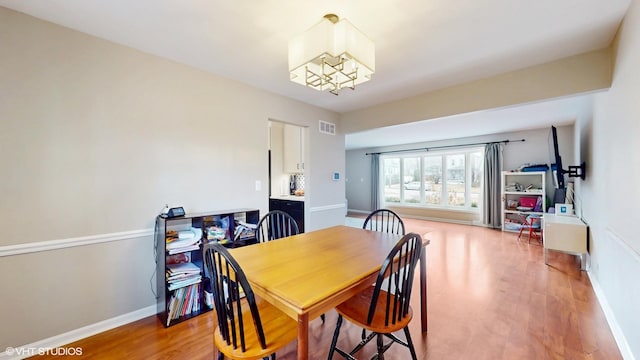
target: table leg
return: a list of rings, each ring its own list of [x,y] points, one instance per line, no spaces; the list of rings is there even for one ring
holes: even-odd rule
[[[307,360],[309,351],[308,347],[308,339],[309,341],[308,330],[309,321],[308,313],[298,314],[298,333],[297,356],[297,360]]]
[[[544,261],[545,265],[548,265],[547,255],[548,251],[545,247],[543,250],[544,257]]]
[[[420,290],[421,313],[421,322],[422,332],[427,332],[427,284],[426,261],[426,249],[423,248],[420,257],[420,284],[421,292]]]

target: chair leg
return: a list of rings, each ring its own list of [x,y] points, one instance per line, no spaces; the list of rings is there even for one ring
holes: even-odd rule
[[[384,350],[385,352],[384,345],[384,341],[383,334],[377,334],[377,355],[376,359],[380,360],[384,360]]]
[[[530,227],[529,236],[529,242],[530,242],[532,238],[537,239],[535,236],[535,231],[533,227],[531,229]]]
[[[520,240],[524,229],[525,229],[524,225],[521,225],[520,232],[519,230],[518,240]]]
[[[535,230],[533,226],[533,221],[532,219],[531,224],[529,224],[530,228],[529,229],[529,244],[533,236],[534,238],[535,236]]]
[[[336,346],[340,330],[341,325],[342,325],[343,318],[339,313],[336,327],[332,340],[328,357],[328,360],[332,360],[333,354],[336,348]]]
[[[224,360],[224,356],[221,352],[220,354],[219,352],[217,360]]]
[[[413,360],[417,360],[417,356],[415,350],[411,337],[408,326],[407,325],[404,329],[404,331],[406,338],[407,343]]]

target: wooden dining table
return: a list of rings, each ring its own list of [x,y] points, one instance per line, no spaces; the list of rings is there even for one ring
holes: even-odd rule
[[[318,317],[374,283],[383,261],[402,235],[378,232],[340,225],[263,243],[233,249],[229,250],[242,268],[255,294],[298,321],[297,360],[309,359],[309,321]],[[425,251],[422,251],[420,264],[422,331],[427,332],[426,269]],[[429,241],[423,238],[423,245],[427,245]]]

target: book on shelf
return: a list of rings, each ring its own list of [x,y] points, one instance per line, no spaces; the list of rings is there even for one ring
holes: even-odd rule
[[[175,282],[169,283],[168,290],[171,291],[191,285],[196,284],[201,282],[201,276],[197,275],[199,276]]]
[[[196,244],[190,245],[189,246],[181,247],[169,250],[167,254],[172,255],[190,251],[199,250],[201,242],[197,242]]]
[[[180,316],[184,316],[188,314],[190,314],[190,307],[191,300],[193,296],[191,291],[192,287],[188,287],[186,293],[184,303],[185,304],[182,308]]]
[[[165,267],[167,267],[167,271],[172,274],[184,273],[188,274],[195,273],[200,273],[200,269],[198,266],[191,262],[187,262],[185,263],[173,264],[169,264]]]
[[[197,244],[201,241],[198,239],[181,239],[179,240],[174,240],[169,243],[168,242],[165,248],[169,250],[174,249],[186,247]]]
[[[201,281],[202,277],[200,268],[193,263],[189,262],[188,263],[172,264],[168,264],[166,267],[166,275],[168,290],[175,290],[179,288],[198,283]]]
[[[253,224],[238,220],[238,222],[237,220],[238,225],[248,228],[253,229],[257,229],[257,224]]]
[[[167,317],[167,326],[169,326],[172,320],[176,320],[182,317],[190,315],[193,313],[197,313],[201,310],[200,301],[200,294],[201,284],[195,284],[190,286],[177,289],[173,294],[168,304]]]
[[[172,255],[167,256],[166,258],[166,262],[165,262],[167,265],[172,264],[179,264],[184,263],[191,262],[191,253],[189,252],[183,252],[185,253],[180,253]]]
[[[192,227],[190,230],[185,230],[177,232],[175,231],[170,234],[166,235],[166,249],[169,253],[171,255],[180,253],[199,249],[201,242],[203,233],[201,229]]]
[[[172,283],[178,282],[180,281],[189,279],[194,278],[194,275],[192,274],[174,274],[170,275],[167,275],[167,282]]]
[[[242,221],[236,220],[236,226],[234,232],[234,241],[255,238],[255,233],[257,228],[257,224],[252,224]]]

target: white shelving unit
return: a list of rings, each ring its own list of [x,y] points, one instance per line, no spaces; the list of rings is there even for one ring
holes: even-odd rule
[[[516,172],[502,171],[502,189],[501,193],[502,207],[502,231],[519,231],[523,216],[525,217],[531,214],[543,215],[546,211],[546,203],[545,184],[546,172]],[[540,208],[536,208],[536,203],[540,204]]]

